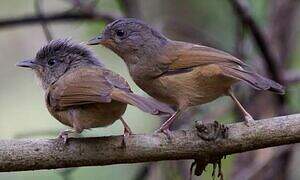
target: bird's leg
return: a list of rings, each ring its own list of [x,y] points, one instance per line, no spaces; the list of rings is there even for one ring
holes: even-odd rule
[[[121,117],[120,119],[124,127],[124,137],[127,137],[132,134],[132,132],[130,128],[123,118]]]
[[[123,139],[123,143],[126,147],[126,140],[132,133],[131,129],[130,128],[123,118],[121,117],[120,119],[124,127],[124,132],[123,137],[124,135]]]
[[[228,94],[232,99],[238,107],[238,108],[241,112],[243,115],[244,116],[246,125],[248,126],[254,123],[254,119],[253,118],[244,108],[237,99],[233,93],[231,89],[230,91],[229,89]]]
[[[170,118],[163,123],[159,129],[154,132],[157,133],[161,132],[164,133],[170,140],[170,129],[169,129],[171,124],[172,124],[181,113],[181,110],[177,110]]]
[[[58,139],[62,139],[64,143],[65,144],[66,144],[69,137],[69,134],[76,133],[77,133],[76,130],[72,129],[66,129],[68,130],[64,130],[59,133]]]

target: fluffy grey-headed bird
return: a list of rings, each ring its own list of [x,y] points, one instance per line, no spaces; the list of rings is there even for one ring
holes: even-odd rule
[[[155,100],[139,96],[132,92],[128,84],[124,78],[108,69],[96,58],[92,52],[82,45],[73,43],[68,40],[54,40],[40,49],[37,53],[35,58],[22,61],[16,66],[29,68],[33,69],[42,85],[45,92],[45,99],[47,107],[52,116],[65,125],[72,127],[74,129],[61,132],[60,135],[66,141],[70,132],[80,133],[85,129],[108,126],[120,119],[124,126],[124,136],[130,135],[131,130],[122,117],[128,104],[135,106],[145,112],[155,115],[171,115],[174,111],[166,105]]]

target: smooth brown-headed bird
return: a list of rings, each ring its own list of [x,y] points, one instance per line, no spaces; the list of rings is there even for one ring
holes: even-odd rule
[[[253,118],[242,106],[236,98],[231,90],[231,86],[240,81],[245,82],[257,90],[269,90],[278,93],[283,94],[284,90],[281,85],[256,73],[252,70],[245,63],[233,56],[225,52],[209,47],[184,42],[174,41],[169,39],[140,20],[129,18],[123,18],[115,21],[107,25],[101,35],[92,39],[87,43],[90,45],[101,44],[110,49],[120,56],[126,63],[131,76],[137,85],[151,96],[163,102],[177,107],[177,112],[160,127],[159,131],[168,132],[169,127],[179,114],[189,107],[204,104],[212,101],[223,95],[227,95],[231,97],[243,114],[247,123],[253,122]]]
[[[65,141],[68,137],[68,133],[75,132],[79,133],[86,129],[108,126],[120,119],[124,126],[124,135],[128,135],[132,132],[129,127],[122,118],[128,104],[135,106],[148,113],[155,115],[170,115],[175,112],[166,105],[155,100],[142,97],[133,93],[125,79],[119,75],[105,68],[101,62],[94,56],[92,52],[82,45],[73,43],[68,40],[55,40],[40,49],[37,53],[35,58],[28,60],[21,61],[17,66],[30,68],[34,70],[45,91],[45,98],[47,107],[52,116],[65,125],[72,127],[72,130],[62,131],[60,135]]]

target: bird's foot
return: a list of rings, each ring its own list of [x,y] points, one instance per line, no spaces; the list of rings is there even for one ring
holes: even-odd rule
[[[69,134],[74,133],[75,133],[75,130],[68,129],[70,130],[64,130],[60,132],[57,139],[62,140],[64,144],[67,144],[69,138]]]
[[[165,127],[163,126],[161,127],[155,131],[156,135],[158,133],[162,133],[166,135],[169,140],[171,139],[171,132],[168,126]]]
[[[171,139],[171,134],[170,127],[171,125],[176,119],[180,114],[182,110],[177,110],[170,118],[163,123],[159,129],[154,132],[157,133],[164,133],[167,137],[170,141]]]
[[[219,139],[223,139],[228,137],[228,129],[225,125],[221,124],[216,121],[215,121],[211,123],[204,123],[200,121],[197,121],[195,126],[198,131],[198,136],[202,138],[204,140],[209,141],[213,141]]]
[[[243,118],[245,119],[245,125],[249,127],[253,125],[255,122],[255,121],[251,115],[247,115]]]
[[[133,134],[129,126],[123,118],[121,116],[120,121],[122,122],[124,129],[122,144],[123,147],[126,147],[126,143],[129,137],[129,136]]]
[[[126,143],[128,140],[129,136],[133,134],[130,128],[124,128],[124,132],[123,137],[122,146],[126,147]]]

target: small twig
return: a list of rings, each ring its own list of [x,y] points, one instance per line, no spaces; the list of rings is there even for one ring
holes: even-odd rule
[[[48,42],[49,42],[54,39],[53,38],[53,37],[48,27],[47,22],[41,21],[40,23],[42,27],[44,33]],[[44,15],[42,11],[42,7],[41,6],[42,0],[35,0],[35,7],[37,14],[39,17],[43,17]]]
[[[121,16],[114,14],[110,13],[98,12],[89,13],[75,12],[61,12],[57,13],[54,13],[45,15],[42,17],[35,15],[29,15],[20,17],[10,18],[6,18],[0,19],[0,28],[16,27],[22,25],[29,25],[43,22],[47,23],[50,22],[54,22],[75,21],[80,21],[85,20],[94,21],[98,21],[100,20],[106,22],[104,23],[109,23],[121,17]]]

